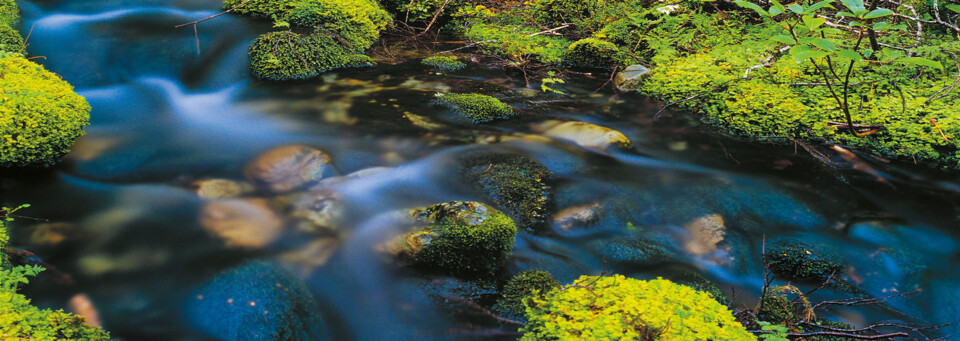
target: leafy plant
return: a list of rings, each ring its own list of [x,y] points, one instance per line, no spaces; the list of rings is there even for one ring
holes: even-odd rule
[[[549,85],[556,84],[565,84],[564,80],[560,78],[553,78],[557,74],[553,71],[550,71],[547,73],[548,77],[541,79],[541,88],[543,92],[550,92],[563,95],[564,92],[553,88]]]
[[[760,340],[767,341],[789,341],[787,332],[788,328],[785,326],[779,324],[775,325],[765,321],[758,321],[757,324],[760,325],[762,331],[772,332],[767,334],[762,334],[759,336]]]
[[[891,16],[894,12],[885,8],[874,8],[874,1],[868,9],[863,0],[839,0],[846,10],[833,13],[836,18],[849,20],[848,26],[856,31],[855,40],[838,29],[827,25],[828,17],[824,15],[826,9],[833,9],[834,0],[825,0],[811,4],[794,3],[785,6],[775,0],[771,0],[771,7],[765,9],[756,4],[742,0],[736,0],[736,5],[750,9],[783,29],[786,34],[778,34],[771,39],[788,46],[788,51],[797,63],[809,62],[822,78],[830,94],[844,114],[849,131],[854,136],[860,137],[875,133],[876,129],[860,134],[853,123],[851,112],[851,75],[864,72],[867,65],[910,64],[936,68],[943,71],[943,67],[939,62],[919,57],[910,57],[889,49],[882,49],[877,41],[877,32],[902,29],[902,25],[893,25],[880,19]],[[869,42],[869,48],[862,48],[865,37]]]

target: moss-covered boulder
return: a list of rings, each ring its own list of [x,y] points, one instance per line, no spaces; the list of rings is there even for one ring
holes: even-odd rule
[[[501,293],[502,299],[498,301],[499,308],[512,315],[519,316],[524,316],[525,310],[524,300],[535,296],[542,299],[546,293],[555,288],[559,287],[559,284],[549,272],[537,270],[529,270],[520,273],[508,281]]]
[[[303,35],[288,31],[266,33],[260,36],[249,47],[249,54],[251,65],[251,70],[255,78],[262,79],[280,81],[312,78],[325,71],[338,68],[370,66],[374,64],[373,60],[368,56],[356,53],[340,44],[330,37],[322,34],[315,34]]]
[[[222,340],[328,340],[327,328],[319,313],[313,297],[305,285],[275,263],[267,262],[252,262],[222,273],[200,287],[190,299],[186,308],[186,316],[193,326],[211,337]]]
[[[0,52],[5,52],[16,53],[20,51],[24,44],[24,41],[21,35],[9,25],[0,23]]]
[[[293,26],[314,28],[317,32],[329,32],[335,34],[349,50],[360,52],[370,47],[380,36],[380,32],[390,24],[392,19],[388,13],[378,5],[376,1],[364,0],[315,0],[313,1],[294,1],[285,18]]]
[[[20,9],[16,4],[14,0],[0,0],[0,24],[5,24],[9,26],[14,27],[19,24],[20,20]]]
[[[477,191],[483,194],[517,222],[517,226],[530,230],[535,230],[544,223],[549,214],[547,207],[550,199],[550,195],[548,183],[554,173],[532,158],[517,154],[487,153],[477,153],[464,157],[461,173],[467,182]]]
[[[824,282],[832,276],[838,276],[842,274],[843,266],[838,255],[834,253],[816,246],[792,240],[777,240],[763,258],[774,273],[792,281]]]
[[[567,48],[562,55],[563,63],[570,66],[590,68],[609,69],[622,64],[619,48],[615,44],[594,38],[587,38],[576,41]]]
[[[449,202],[411,211],[414,220],[423,227],[415,231],[402,236],[397,242],[400,246],[400,256],[418,265],[453,275],[474,276],[480,277],[492,275],[500,266],[513,249],[517,228],[513,221],[501,212],[487,205],[475,202]]]
[[[82,128],[89,123],[90,107],[84,98],[74,92],[72,86],[41,66],[21,57],[0,57],[0,167],[41,166],[51,166],[68,152],[76,139],[83,134]]]
[[[520,340],[659,340],[663,341],[700,340],[729,341],[753,340],[757,338],[737,322],[729,310],[706,293],[662,279],[646,281],[615,275],[610,277],[583,276],[570,285],[551,290],[542,298],[534,297],[528,302],[527,315],[529,324],[520,330],[525,333]]]
[[[483,123],[510,118],[517,115],[513,108],[496,98],[490,96],[478,94],[467,94],[451,93],[449,94],[438,94],[435,103],[450,109],[462,116],[471,120],[475,123]]]
[[[467,65],[453,57],[447,56],[432,56],[422,60],[421,64],[429,66],[440,71],[457,71],[463,69]]]

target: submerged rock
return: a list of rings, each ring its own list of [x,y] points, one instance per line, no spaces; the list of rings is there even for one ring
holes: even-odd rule
[[[624,70],[618,73],[615,77],[614,81],[617,88],[624,91],[635,90],[640,88],[644,79],[650,75],[651,70],[641,65],[630,65]]]
[[[630,148],[632,144],[628,137],[622,133],[613,129],[590,123],[576,121],[560,123],[553,121],[539,125],[538,129],[542,129],[544,135],[550,137],[558,139],[568,140],[582,147],[601,150],[604,150],[612,146],[624,148]]]
[[[292,199],[290,216],[295,219],[299,219],[301,223],[297,225],[302,231],[315,233],[320,232],[336,232],[338,224],[344,213],[344,206],[341,198],[336,192],[326,191],[312,191],[295,195]]]
[[[206,179],[193,182],[190,187],[192,191],[202,198],[209,199],[230,198],[242,196],[247,193],[253,192],[254,188],[250,184],[226,179]]]
[[[686,251],[694,255],[702,256],[710,254],[718,250],[718,244],[724,241],[726,231],[726,227],[722,216],[718,214],[710,214],[695,219],[683,227],[688,232],[688,238],[684,244]]]
[[[223,239],[226,245],[232,247],[258,248],[268,245],[280,236],[283,226],[283,221],[270,206],[268,200],[257,198],[249,199],[236,199],[218,200],[207,203],[203,208],[200,214],[200,223],[203,228],[213,235]]]
[[[331,157],[323,151],[311,147],[300,145],[287,145],[270,150],[259,156],[247,165],[244,173],[246,178],[258,188],[265,191],[277,193],[287,192],[317,181],[335,173],[330,163]]]
[[[814,284],[828,283],[829,288],[852,293],[858,293],[862,291],[848,283],[844,277],[844,267],[843,259],[836,251],[790,239],[783,239],[774,242],[764,257],[771,271],[787,280],[799,282],[808,282]]]
[[[578,228],[582,228],[592,223],[597,221],[604,210],[600,203],[594,203],[566,208],[556,213],[553,219],[553,225],[557,228],[561,230],[567,231]]]
[[[550,199],[549,187],[547,183],[552,176],[552,172],[535,160],[519,154],[477,153],[466,157],[463,162],[462,174],[470,184],[514,219],[519,227],[534,230],[545,221],[548,215],[547,205]]]
[[[481,203],[455,201],[418,209],[411,211],[411,218],[421,226],[418,230],[404,235],[392,242],[400,257],[422,266],[436,269],[448,274],[470,276],[490,275],[500,267],[513,248],[517,231],[516,226],[511,219],[496,209]]]
[[[222,340],[329,340],[328,331],[311,294],[304,284],[274,263],[268,262],[252,262],[222,273],[201,286],[187,302],[186,315],[190,324],[211,337]]]

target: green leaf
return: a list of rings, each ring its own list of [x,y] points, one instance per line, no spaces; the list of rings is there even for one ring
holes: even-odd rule
[[[805,12],[808,13],[813,13],[818,10],[825,7],[833,8],[832,4],[835,0],[826,0],[819,2],[812,5],[806,8]]]
[[[905,57],[894,60],[894,62],[905,64],[910,64],[929,67],[936,68],[942,70],[944,69],[941,63],[931,60],[919,57]]]
[[[861,10],[866,10],[864,3],[862,0],[840,0],[843,5],[852,12],[855,12]]]
[[[798,43],[791,37],[786,35],[778,35],[771,38],[772,39],[778,42],[782,43],[786,45],[794,45]]]
[[[823,50],[831,52],[835,50],[836,46],[830,41],[826,39],[818,38],[813,42],[813,45]]]
[[[753,10],[762,16],[766,17],[770,17],[771,16],[768,12],[758,5],[755,4],[750,2],[741,0],[738,0],[734,2],[734,3],[741,7],[747,8]]]
[[[770,16],[775,16],[780,14],[783,13],[783,10],[775,7],[771,7],[769,10]]]
[[[894,13],[893,11],[888,9],[883,8],[879,8],[869,12],[869,13],[863,16],[864,19],[872,19],[891,15]]]
[[[883,21],[881,21],[874,24],[873,27],[874,30],[883,30],[891,27],[893,26],[888,23]]]
[[[850,50],[841,50],[836,52],[837,56],[843,59],[858,61],[862,61],[863,57],[858,53],[854,51]]]
[[[802,19],[804,23],[809,29],[814,30],[818,28],[826,22],[826,19],[822,18],[816,18],[809,16],[803,16]]]
[[[839,12],[837,12],[836,15],[840,17],[850,17],[854,16],[854,14],[849,12],[841,11]]]
[[[868,12],[868,10],[864,9],[859,9],[861,10],[857,10],[853,11],[854,16],[861,18],[867,14]]]
[[[948,4],[944,6],[947,9],[957,13],[960,13],[960,5],[954,4]]]
[[[802,6],[797,4],[792,4],[788,6],[787,6],[789,10],[797,14],[798,14],[802,15],[804,12],[804,10]]]
[[[779,13],[783,13],[786,12],[786,8],[779,2],[776,0],[771,0],[771,4],[772,4],[771,8],[771,12],[772,14],[775,8]]]

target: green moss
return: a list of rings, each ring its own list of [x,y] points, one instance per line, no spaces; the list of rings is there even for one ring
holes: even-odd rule
[[[773,243],[769,251],[764,258],[772,272],[790,281],[809,282],[816,284],[826,283],[830,279],[828,287],[849,293],[860,293],[861,291],[843,280],[842,276],[844,267],[839,256],[834,253],[809,244],[788,240],[781,240]]]
[[[0,23],[0,52],[4,52],[17,53],[21,51],[24,43],[22,36],[14,29],[9,26],[10,25]]]
[[[435,102],[440,105],[445,106],[455,111],[462,116],[472,120],[475,123],[483,123],[497,120],[510,118],[515,115],[513,108],[496,98],[490,96],[478,94],[438,94]]]
[[[4,253],[0,252],[0,334],[5,339],[64,340],[110,340],[109,334],[100,328],[93,327],[85,323],[86,318],[58,310],[40,309],[30,304],[30,300],[17,292],[20,285],[28,283],[28,277],[34,276],[44,269],[37,266],[12,266],[8,261]],[[4,250],[9,239],[3,218],[0,215],[0,250]],[[1,209],[0,213],[9,213]]]
[[[490,24],[479,21],[471,24],[464,33],[467,38],[479,42],[484,51],[509,58],[515,62],[523,62],[529,58],[533,58],[543,63],[560,63],[562,53],[570,44],[569,40],[561,37],[542,35],[531,35],[541,30],[520,25],[508,25]]]
[[[548,213],[547,207],[550,197],[548,182],[552,176],[552,172],[534,159],[517,154],[480,153],[466,156],[463,165],[462,173],[467,181],[510,216],[514,219],[519,227],[532,231],[544,223]]]
[[[615,44],[605,41],[593,38],[586,38],[575,42],[569,46],[562,56],[563,64],[571,66],[604,69],[609,69],[622,64],[623,59],[618,48]]]
[[[370,47],[379,37],[380,32],[391,23],[392,18],[377,2],[369,0],[252,0],[236,10],[235,13],[244,14],[286,22],[295,27],[313,29],[319,32],[334,34],[351,49],[357,51],[362,51]],[[224,9],[229,9],[241,4],[244,0],[225,0]]]
[[[520,273],[512,278],[504,287],[502,294],[502,298],[499,302],[499,306],[506,311],[514,315],[521,316],[524,314],[525,310],[524,300],[533,297],[543,298],[546,293],[555,288],[559,287],[559,284],[549,272],[534,270],[529,270]]]
[[[69,151],[76,138],[83,134],[82,128],[88,124],[90,108],[85,99],[74,92],[72,87],[55,74],[46,70],[41,66],[20,57],[0,57],[0,167],[41,166],[51,166]]]
[[[441,71],[457,71],[462,69],[467,65],[460,61],[455,58],[447,56],[432,56],[422,60],[422,64],[429,66]]]
[[[20,21],[20,9],[16,4],[14,0],[0,0],[0,24],[5,24],[9,26],[14,27],[18,25]]]
[[[644,281],[615,275],[608,277],[582,276],[571,285],[549,291],[543,299],[535,297],[528,302],[527,313],[529,324],[520,330],[524,332],[521,340],[650,340],[673,341],[688,340],[741,341],[757,339],[735,320],[731,312],[707,294],[663,279]]]
[[[375,63],[367,56],[354,53],[340,45],[330,37],[319,34],[303,35],[287,31],[268,33],[260,36],[251,45],[249,51],[252,73],[257,79],[280,80],[305,79],[314,77],[325,71],[338,68],[351,67],[370,66]]]
[[[378,40],[381,32],[390,24],[392,19],[388,13],[375,2],[368,0],[323,0],[321,1],[294,1],[289,11],[284,18],[291,24],[297,27],[310,27],[322,32],[333,32],[350,49],[359,52],[365,50]]]
[[[469,276],[484,276],[494,273],[513,249],[514,239],[517,232],[516,226],[510,218],[492,207],[477,202],[450,202],[412,211],[413,216],[427,226],[404,237],[412,248],[407,256],[422,266],[436,269],[449,274]]]

